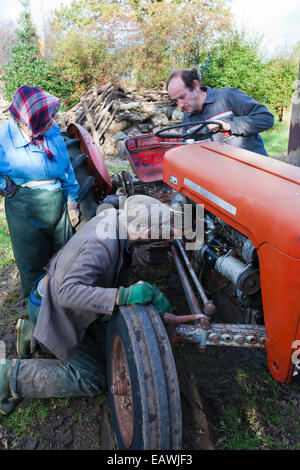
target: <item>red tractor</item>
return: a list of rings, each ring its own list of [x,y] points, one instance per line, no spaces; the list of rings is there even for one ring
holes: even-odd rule
[[[90,135],[79,125],[71,124],[68,129],[66,141],[81,189],[80,200],[81,211],[85,220],[96,214],[97,207],[104,199],[137,193],[148,194],[170,204],[174,201],[183,207],[186,201],[196,207],[202,207],[203,239],[198,249],[191,251],[185,250],[185,240],[177,239],[169,244],[166,249],[172,254],[186,296],[189,313],[181,316],[165,314],[162,322],[152,305],[123,307],[109,321],[107,360],[111,412],[119,449],[181,449],[181,412],[179,388],[171,347],[172,343],[179,341],[196,341],[202,349],[210,345],[258,348],[265,348],[270,372],[275,380],[288,383],[298,372],[300,339],[300,168],[232,146],[207,140],[208,135],[198,137],[207,123],[199,122],[193,130],[183,135],[176,132],[181,125],[161,130],[155,134],[130,137],[123,141],[134,176],[126,171],[110,178],[101,155]],[[202,284],[209,287],[210,299]]]

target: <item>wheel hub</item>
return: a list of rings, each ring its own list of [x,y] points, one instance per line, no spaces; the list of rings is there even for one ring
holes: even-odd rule
[[[132,396],[132,390],[130,380],[129,370],[125,351],[122,340],[118,334],[116,334],[113,339],[111,347],[111,387],[110,389],[113,397],[119,428],[124,444],[129,448],[132,443],[134,432],[134,414]]]

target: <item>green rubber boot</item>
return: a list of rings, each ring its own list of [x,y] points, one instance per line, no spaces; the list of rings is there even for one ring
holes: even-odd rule
[[[10,380],[12,360],[0,359],[0,413],[3,415],[7,415],[11,413],[14,409],[18,401],[12,399],[10,391]]]
[[[31,321],[23,319],[19,319],[16,326],[17,343],[16,344],[17,353],[19,358],[22,359],[30,358],[36,350],[36,341],[33,336],[35,326]]]

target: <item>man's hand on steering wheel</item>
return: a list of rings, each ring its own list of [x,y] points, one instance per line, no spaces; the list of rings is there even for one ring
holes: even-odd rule
[[[230,132],[231,128],[231,126],[230,122],[216,120],[215,123],[207,125],[208,129],[213,132],[221,131],[224,132]]]
[[[205,121],[191,122],[182,124],[178,124],[170,127],[164,128],[155,133],[156,136],[163,139],[166,138],[179,138],[182,140],[191,140],[189,139],[201,140],[205,139],[209,137],[216,132],[229,132],[231,127],[229,122],[225,122],[217,120],[215,121]],[[176,133],[172,132],[173,133],[168,132],[175,129],[178,130]],[[182,133],[182,129],[187,129],[186,133]],[[207,129],[207,132],[204,130]]]

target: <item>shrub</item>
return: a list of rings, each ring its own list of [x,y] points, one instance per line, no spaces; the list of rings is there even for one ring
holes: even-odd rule
[[[235,87],[240,89],[261,103],[267,106],[277,119],[281,120],[284,107],[289,105],[295,88],[295,81],[297,77],[297,67],[287,58],[279,58],[269,61],[264,57],[260,50],[261,39],[257,38],[248,38],[245,33],[235,32],[232,37],[228,37],[220,43],[220,45],[211,52],[203,63],[201,72],[203,84],[213,87]]]

